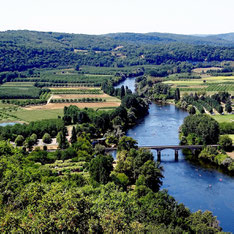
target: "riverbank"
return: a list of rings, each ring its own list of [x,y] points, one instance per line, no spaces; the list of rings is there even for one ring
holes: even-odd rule
[[[172,195],[177,201],[182,203],[193,211],[202,210],[210,210],[217,216],[224,231],[229,231],[234,232],[233,216],[234,207],[229,205],[234,203],[234,198],[232,195],[234,188],[234,179],[212,164],[207,164],[201,161],[191,160],[180,151],[179,154],[179,159],[177,163],[174,158],[174,150],[163,150],[161,156],[161,164],[164,169],[163,189],[167,189],[170,195]],[[189,115],[186,111],[179,109],[174,105],[160,105],[152,103],[149,109],[149,114],[137,125],[127,131],[127,135],[138,141],[138,146],[163,145],[179,145],[178,130],[182,123],[184,118]],[[154,156],[156,160],[156,151],[153,151]],[[199,196],[195,196],[195,194],[199,194]]]

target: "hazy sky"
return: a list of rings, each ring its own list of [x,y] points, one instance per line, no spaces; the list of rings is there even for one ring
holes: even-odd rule
[[[234,32],[234,0],[114,0],[20,0],[1,0],[0,23],[0,31],[16,29],[25,29],[43,31],[50,31],[76,33],[95,34],[101,34],[113,32],[165,32],[189,34],[209,34]]]

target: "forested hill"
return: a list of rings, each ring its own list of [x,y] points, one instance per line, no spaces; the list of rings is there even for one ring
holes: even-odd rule
[[[128,42],[132,42],[144,44],[170,43],[172,42],[177,43],[184,43],[196,45],[202,45],[223,46],[234,46],[234,33],[221,34],[213,35],[186,35],[178,34],[164,33],[160,33],[154,32],[156,33],[147,33],[143,34],[137,33],[122,33],[106,34],[107,37],[110,37],[117,40]]]
[[[52,68],[60,66],[73,66],[76,64],[82,65],[101,66],[109,67],[114,66],[122,67],[124,66],[145,65],[152,64],[157,65],[165,63],[171,64],[181,62],[189,62],[191,63],[230,60],[234,61],[234,45],[233,34],[227,34],[202,37],[171,34],[151,33],[146,34],[126,33],[117,34],[97,35],[69,34],[65,33],[41,32],[21,30],[22,31],[12,31],[0,32],[0,72],[7,71],[22,71],[31,68]]]

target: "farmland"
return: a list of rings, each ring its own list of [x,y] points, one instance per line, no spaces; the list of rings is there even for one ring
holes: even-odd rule
[[[51,88],[49,93],[51,94],[50,100],[45,104],[30,105],[30,99],[18,99],[18,102],[25,103],[26,101],[29,105],[23,108],[9,103],[17,103],[17,101],[13,99],[8,99],[1,103],[0,110],[0,122],[9,121],[19,121],[28,122],[35,121],[43,119],[51,119],[58,118],[58,116],[63,116],[63,110],[65,106],[75,105],[80,108],[92,108],[98,110],[102,109],[107,110],[115,108],[120,105],[120,101],[118,98],[110,96],[104,93],[100,88],[86,87],[65,87],[61,88]],[[20,90],[19,86],[14,86],[14,88],[16,87],[16,95],[19,94],[18,90]],[[8,86],[4,87],[0,87],[3,89],[9,90]],[[35,102],[41,99],[35,99],[34,103]],[[32,86],[30,88],[38,89]]]
[[[97,73],[95,67],[88,72],[83,71],[77,71],[73,68],[69,69],[56,69],[46,70],[44,69],[36,70],[28,76],[21,77],[17,77],[12,80],[7,82],[3,82],[0,87],[0,97],[1,101],[0,112],[0,122],[11,121],[18,121],[29,122],[44,119],[49,119],[58,118],[58,116],[63,116],[63,108],[66,106],[74,105],[80,108],[92,108],[98,110],[102,109],[107,110],[115,108],[120,105],[120,101],[118,98],[107,95],[100,88],[103,82],[113,79],[117,80],[121,77],[113,77],[117,69],[108,69],[108,75],[105,69],[100,69]]]
[[[234,94],[234,76],[212,76],[210,77],[203,77],[200,79],[196,79],[170,80],[164,81],[165,84],[169,84],[173,88],[179,88],[182,93],[187,92],[192,93],[202,91],[212,94],[216,92],[224,91],[228,91],[229,93]]]

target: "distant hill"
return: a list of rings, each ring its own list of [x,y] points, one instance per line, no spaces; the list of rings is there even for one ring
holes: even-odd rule
[[[225,41],[231,42],[234,43],[234,33],[227,33],[225,34],[221,34],[209,36],[207,38],[212,40],[213,39],[219,39]]]
[[[116,40],[128,42],[141,43],[147,44],[168,43],[174,42],[181,43],[185,43],[197,45],[203,45],[224,46],[234,46],[234,33],[221,34],[215,35],[187,35],[179,34],[163,33],[154,32],[150,33],[146,33],[144,34],[138,33],[117,33],[107,34],[104,36],[110,37]]]
[[[200,36],[192,35],[185,35],[165,33],[118,33],[102,35],[96,35],[74,34],[51,32],[43,32],[23,30],[10,31],[0,32],[0,72],[7,71],[23,71],[32,68],[54,68],[60,66],[75,66],[75,64],[84,65],[111,67],[115,66],[120,67],[142,65],[151,65],[170,64],[184,62],[192,64],[198,63],[229,60],[234,61],[234,33],[215,35],[205,35]]]

